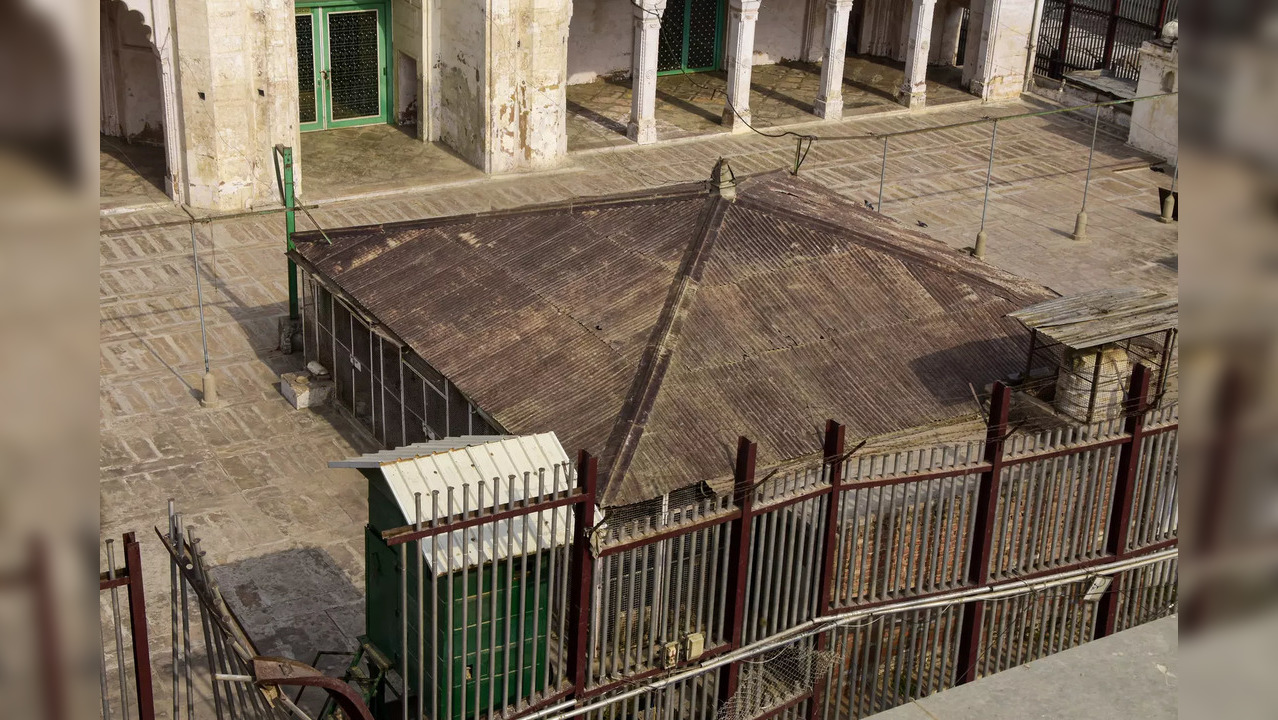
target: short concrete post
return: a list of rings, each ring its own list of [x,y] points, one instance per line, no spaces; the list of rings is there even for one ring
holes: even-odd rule
[[[632,92],[631,117],[627,130],[628,137],[639,144],[649,144],[657,141],[655,122],[655,102],[658,62],[660,24],[665,8],[665,0],[640,0],[633,4],[634,22],[634,42],[632,60]]]
[[[972,256],[978,259],[984,259],[987,240],[987,232],[983,229],[977,233],[975,244],[971,252]]]
[[[751,120],[749,97],[755,27],[758,17],[761,0],[730,0],[730,12],[727,51],[727,96],[721,123],[733,133],[748,132]]]
[[[1072,236],[1075,241],[1085,241],[1087,238],[1086,234],[1087,224],[1087,215],[1085,210],[1080,210],[1076,217],[1076,221],[1074,231]]]
[[[900,90],[900,103],[909,108],[922,108],[926,102],[926,73],[930,47],[933,16],[936,0],[914,0],[912,9],[908,43],[905,64],[905,78]]]
[[[1163,199],[1161,207],[1161,214],[1158,220],[1163,223],[1172,223],[1174,219],[1176,200],[1175,193],[1169,192]]]
[[[219,403],[217,388],[216,379],[211,371],[206,371],[202,377],[202,386],[201,405],[205,407],[216,407]]]
[[[846,48],[849,17],[852,6],[852,0],[827,0],[825,39],[826,43],[821,72],[821,84],[818,96],[814,104],[814,113],[826,120],[838,120],[842,118],[843,107],[842,86],[846,55]]]

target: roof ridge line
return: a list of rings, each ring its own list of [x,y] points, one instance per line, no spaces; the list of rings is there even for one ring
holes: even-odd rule
[[[730,202],[717,194],[712,194],[707,202],[697,231],[689,242],[679,269],[669,287],[666,301],[646,347],[624,403],[608,439],[604,459],[606,466],[600,472],[605,499],[614,481],[625,474],[644,431],[648,417],[662,386],[671,357],[681,335],[682,319],[695,296],[706,258],[710,254]]]

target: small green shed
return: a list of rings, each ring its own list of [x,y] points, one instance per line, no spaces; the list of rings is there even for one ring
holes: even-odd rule
[[[552,630],[551,594],[564,576],[570,512],[563,508],[440,534],[421,543],[423,578],[422,689],[418,684],[418,568],[416,543],[407,543],[407,567],[401,567],[401,546],[390,546],[380,537],[384,531],[416,522],[416,494],[420,492],[424,524],[429,524],[433,511],[442,517],[499,506],[571,488],[569,459],[553,433],[524,436],[464,436],[410,445],[329,464],[333,467],[357,467],[368,480],[369,523],[366,527],[366,636],[400,673],[407,652],[409,705],[414,706],[421,691],[425,716],[434,720],[465,720],[485,715],[490,707],[499,710],[545,688],[548,638]],[[403,646],[403,612],[408,614],[407,645]]]

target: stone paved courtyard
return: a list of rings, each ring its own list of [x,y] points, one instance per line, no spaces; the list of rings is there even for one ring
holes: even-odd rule
[[[164,180],[166,169],[165,150],[163,146],[127,142],[122,139],[103,135],[100,139],[100,172],[99,179],[100,211],[110,211],[159,204],[166,204],[170,202],[164,191]]]
[[[722,71],[666,75],[658,77],[655,115],[659,141],[726,132],[720,121],[725,105],[726,76]],[[568,87],[569,132],[568,143],[570,152],[631,144],[626,135],[632,93],[629,79],[604,79]],[[811,112],[820,85],[820,64],[788,62],[753,67],[751,74],[751,124],[760,129],[818,120]],[[843,79],[844,117],[902,109],[894,95],[904,79],[903,65],[883,58],[851,55],[846,59]],[[960,88],[961,68],[933,67],[928,69],[928,105],[937,106],[976,99]]]
[[[100,322],[101,533],[108,538],[133,529],[142,540],[157,677],[168,677],[168,577],[162,549],[150,528],[164,523],[165,501],[175,498],[261,651],[311,661],[317,650],[351,648],[362,627],[364,481],[355,470],[329,470],[325,463],[371,449],[371,443],[345,418],[333,412],[293,411],[275,388],[277,373],[300,366],[300,357],[277,352],[276,320],[287,311],[282,214],[196,224],[211,366],[219,381],[223,407],[204,410],[197,401],[203,367],[190,231],[184,211],[171,205],[101,217]],[[1091,125],[1061,114],[1000,123],[988,215],[989,262],[1066,293],[1128,284],[1175,291],[1177,284],[1177,228],[1156,222],[1157,188],[1170,179],[1148,169],[1153,160],[1101,133],[1089,197],[1090,242],[1078,243],[1069,238],[1082,195]],[[577,155],[560,171],[539,176],[491,177],[441,187],[433,174],[404,178],[395,195],[322,204],[312,215],[326,228],[483,211],[707,178],[716,157],[728,157],[738,175],[786,168],[794,159],[794,139],[722,134],[665,145],[621,147]],[[979,226],[991,127],[980,124],[894,138],[889,147],[883,212],[906,224],[924,223],[935,239],[957,249],[971,244]],[[877,200],[882,143],[867,139],[816,142],[801,173],[859,202]],[[818,126],[819,134],[849,136],[924,128],[1048,108],[1033,99],[1008,104],[944,108],[920,115],[869,116]],[[310,229],[310,220],[299,215],[299,229]]]

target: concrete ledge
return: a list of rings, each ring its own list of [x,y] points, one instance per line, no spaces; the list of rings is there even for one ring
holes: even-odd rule
[[[872,720],[955,720],[977,718],[985,720],[1022,720],[1028,718],[1086,718],[1090,720],[1152,720],[1178,718],[1178,681],[1176,667],[1178,636],[1177,616],[1171,616],[1003,672],[872,716]]]

